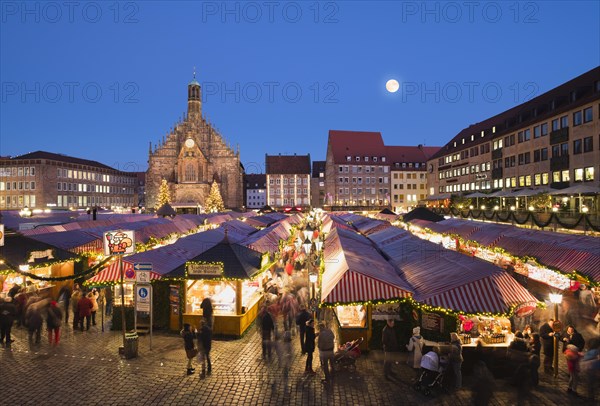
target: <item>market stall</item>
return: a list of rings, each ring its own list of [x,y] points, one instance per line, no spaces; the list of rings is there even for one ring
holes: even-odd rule
[[[325,262],[324,271],[322,275],[321,300],[324,306],[332,307],[338,326],[339,343],[343,343],[362,337],[361,349],[365,350],[369,348],[369,342],[372,336],[372,303],[398,301],[411,295],[412,289],[398,274],[394,267],[385,260],[366,237],[344,228],[333,228],[325,243],[324,257],[330,259]]]
[[[262,298],[262,278],[265,277],[264,272],[270,266],[268,254],[264,254],[239,244],[229,241],[226,232],[223,240],[216,245],[190,260],[166,277],[170,278],[177,277],[183,273],[183,323],[188,323],[194,326],[198,326],[204,310],[200,306],[205,298],[209,298],[213,302],[214,316],[213,332],[218,335],[241,336],[256,318],[259,304]],[[179,315],[171,314],[172,318]]]

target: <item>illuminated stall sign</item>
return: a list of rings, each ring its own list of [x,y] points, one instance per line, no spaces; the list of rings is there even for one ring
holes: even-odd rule
[[[207,277],[223,276],[223,264],[207,264],[191,263],[187,263],[187,275],[195,277],[204,277],[209,276]]]

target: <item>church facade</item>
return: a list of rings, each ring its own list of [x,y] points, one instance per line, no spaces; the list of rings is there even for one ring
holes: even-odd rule
[[[204,203],[209,194],[213,181],[217,182],[225,207],[231,209],[243,207],[243,168],[240,161],[239,148],[236,152],[226,143],[221,134],[207,121],[202,112],[201,85],[194,79],[188,84],[188,110],[184,117],[154,149],[150,143],[148,166],[146,177],[146,207],[154,209],[158,200],[159,190],[162,179],[166,179],[170,189],[171,205],[175,208],[186,208],[195,209],[205,207]]]

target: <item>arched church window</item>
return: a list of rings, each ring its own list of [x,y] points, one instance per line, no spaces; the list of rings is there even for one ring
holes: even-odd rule
[[[197,180],[197,174],[195,166],[195,164],[191,163],[187,163],[185,167],[184,174],[184,181],[187,182],[196,182]]]

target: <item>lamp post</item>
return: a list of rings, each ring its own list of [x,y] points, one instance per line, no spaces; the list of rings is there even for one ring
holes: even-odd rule
[[[588,234],[587,233],[587,214],[589,210],[587,206],[583,205],[581,209],[581,211],[583,215],[584,231],[584,235]]]
[[[558,378],[558,339],[556,335],[556,331],[560,329],[560,323],[558,319],[558,306],[562,301],[562,294],[552,293],[548,296],[550,296],[550,300],[554,305],[554,320],[553,327],[554,331],[553,340],[553,360],[554,378]]]

